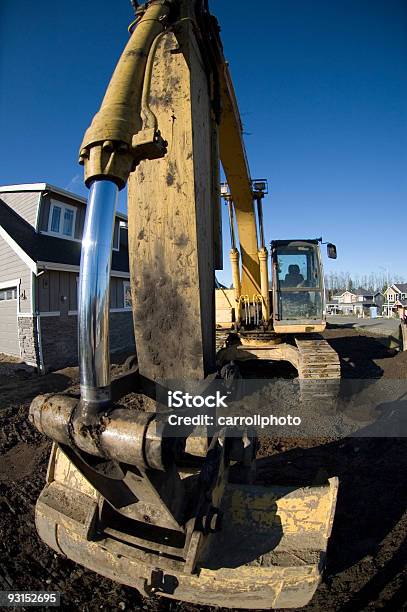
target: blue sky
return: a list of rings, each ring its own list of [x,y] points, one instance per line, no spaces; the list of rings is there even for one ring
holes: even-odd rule
[[[345,270],[361,275],[387,267],[396,274],[407,277],[405,254],[407,172],[407,3],[403,0],[286,0],[258,2],[252,12],[250,4],[241,0],[210,0],[211,9],[221,24],[225,54],[228,58],[240,107],[252,177],[268,177],[271,191],[265,202],[266,239],[322,236],[338,245],[338,261],[326,263],[327,271]],[[84,131],[100,103],[104,90],[127,38],[127,26],[133,15],[128,0],[51,2],[2,0],[0,10],[0,129],[3,153],[0,171],[0,184],[46,181],[85,195],[81,168],[77,164],[77,152]],[[227,229],[225,224],[225,270],[218,278],[229,280]]]

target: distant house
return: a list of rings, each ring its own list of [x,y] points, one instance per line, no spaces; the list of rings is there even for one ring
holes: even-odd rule
[[[383,305],[383,314],[386,316],[404,317],[407,312],[407,283],[397,283],[389,286],[384,293],[385,301]]]
[[[77,363],[77,293],[82,235],[85,217],[86,199],[45,183],[14,185],[0,187],[0,352],[19,357],[40,370],[53,369]],[[114,229],[110,299],[110,333],[112,350],[131,350],[134,344],[131,307],[129,292],[129,274],[127,216],[117,212]]]
[[[385,299],[385,298],[382,292],[378,291],[376,291],[373,296],[374,304],[377,306],[379,315],[381,313],[382,313],[383,306]]]
[[[338,295],[334,295],[331,300],[326,306],[327,310],[327,314],[358,315],[362,315],[370,312],[370,308],[378,305],[378,301],[380,301],[380,292],[373,293],[361,288],[359,288],[353,291],[347,290]]]

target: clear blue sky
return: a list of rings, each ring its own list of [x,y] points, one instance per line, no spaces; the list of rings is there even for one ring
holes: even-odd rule
[[[254,5],[242,0],[210,0],[211,9],[221,23],[225,55],[229,59],[246,134],[245,139],[253,178],[268,177],[272,193],[265,201],[266,239],[321,236],[338,244],[338,261],[327,263],[326,270],[346,270],[361,275],[387,266],[397,275],[407,276],[405,249],[407,218],[407,3],[403,0],[265,0]],[[0,124],[2,148],[0,184],[46,181],[83,194],[82,169],[77,164],[77,152],[84,131],[99,104],[113,68],[127,38],[127,25],[133,15],[128,0],[52,2],[48,0],[2,0],[0,7]],[[228,264],[218,277],[228,280]]]

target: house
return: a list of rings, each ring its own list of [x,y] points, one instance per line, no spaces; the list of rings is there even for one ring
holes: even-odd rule
[[[370,312],[371,307],[377,306],[376,299],[379,299],[379,292],[370,292],[362,288],[359,288],[353,291],[347,290],[332,297],[332,301],[326,304],[327,314],[358,315],[362,315]]]
[[[19,357],[42,371],[77,364],[77,295],[82,233],[85,219],[86,199],[46,183],[0,186],[0,352]],[[127,224],[127,216],[118,212],[115,219],[113,243],[110,297],[110,331],[111,351],[134,351],[134,340],[130,294]]]
[[[383,308],[383,306],[385,299],[383,293],[380,291],[376,291],[373,296],[374,303],[377,308],[379,313],[381,313]]]
[[[387,288],[384,292],[385,301],[383,305],[383,314],[389,317],[393,316],[403,318],[407,313],[407,283],[394,283]]]

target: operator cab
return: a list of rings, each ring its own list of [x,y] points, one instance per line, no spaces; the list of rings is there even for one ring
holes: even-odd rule
[[[295,332],[300,333],[323,331],[325,327],[324,278],[319,244],[320,240],[277,240],[271,242],[271,252],[273,277],[272,292],[273,316],[273,327],[276,332],[285,333]],[[336,250],[334,245],[328,244],[328,256],[333,257]]]

